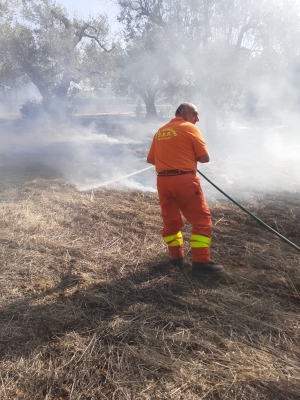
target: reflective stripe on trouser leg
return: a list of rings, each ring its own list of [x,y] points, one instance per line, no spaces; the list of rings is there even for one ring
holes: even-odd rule
[[[176,234],[163,237],[164,241],[168,246],[168,249],[172,259],[183,258],[184,254],[182,233],[180,231],[176,233]]]
[[[210,261],[210,247],[211,239],[208,237],[200,235],[192,234],[190,237],[190,246],[192,251],[193,261],[197,262],[201,262],[205,263]]]

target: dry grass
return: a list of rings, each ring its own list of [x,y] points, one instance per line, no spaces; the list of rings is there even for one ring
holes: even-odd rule
[[[300,287],[299,254],[259,225],[235,206],[224,202],[211,206],[214,223],[214,239],[212,247],[214,259],[224,264],[228,272],[222,277],[195,279],[190,276],[190,254],[187,247],[187,263],[184,272],[173,270],[160,235],[161,226],[160,213],[156,195],[142,192],[124,192],[104,189],[88,193],[79,192],[67,182],[40,169],[35,175],[15,170],[8,180],[2,173],[0,216],[1,232],[0,236],[1,298],[0,326],[1,336],[0,397],[4,400],[19,399],[121,399],[194,399],[299,399],[300,387],[299,313]],[[300,210],[299,195],[281,195],[256,196],[259,206],[248,207],[260,218],[300,246]],[[184,236],[188,247],[189,228],[185,227]]]

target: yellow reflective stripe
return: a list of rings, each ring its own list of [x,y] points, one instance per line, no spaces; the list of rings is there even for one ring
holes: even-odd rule
[[[200,242],[190,242],[190,247],[193,248],[206,248],[210,247],[209,244],[204,243]]]
[[[193,234],[190,237],[190,247],[193,248],[205,248],[210,247],[211,239],[207,237],[201,235],[197,235]]]
[[[174,235],[171,235],[163,238],[166,243],[171,242],[176,239],[178,239],[182,238],[182,234],[180,231]]]
[[[169,244],[167,245],[173,247],[178,246],[182,244],[183,244],[183,239],[178,239],[176,240],[175,240],[166,244]]]
[[[193,234],[190,237],[190,239],[191,241],[196,240],[194,241],[199,241],[209,244],[211,243],[211,239],[205,236]]]

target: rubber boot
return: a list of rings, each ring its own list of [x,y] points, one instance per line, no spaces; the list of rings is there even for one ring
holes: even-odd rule
[[[178,259],[173,259],[171,260],[171,264],[181,270],[183,269],[183,258],[176,258]]]

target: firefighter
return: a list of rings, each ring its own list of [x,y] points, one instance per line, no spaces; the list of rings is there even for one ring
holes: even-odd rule
[[[200,131],[195,125],[199,120],[197,108],[194,104],[185,102],[178,107],[175,113],[175,117],[168,123],[160,128],[154,136],[147,158],[148,163],[155,165],[157,176],[157,187],[163,222],[162,234],[164,241],[168,246],[172,264],[180,269],[183,268],[184,249],[181,230],[184,224],[181,213],[190,224],[192,228],[190,239],[190,245],[192,253],[192,276],[225,272],[223,266],[212,263],[210,255],[211,232],[212,228],[211,215],[201,188],[199,179],[196,175],[197,162],[204,163],[209,162],[209,154],[205,143]]]

